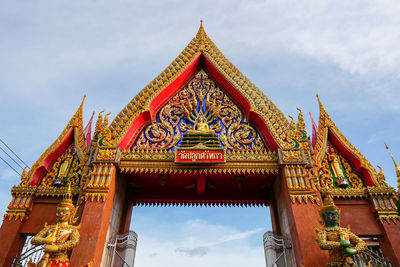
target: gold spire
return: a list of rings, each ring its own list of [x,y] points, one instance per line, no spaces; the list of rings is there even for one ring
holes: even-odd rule
[[[86,94],[84,94],[84,96],[78,109],[71,120],[71,126],[73,127],[77,127],[81,124],[83,124],[82,119],[83,121],[83,108],[86,97]]]
[[[203,40],[207,37],[207,33],[206,35],[203,25],[203,20],[200,20],[201,23],[198,31],[196,35],[196,38],[199,40]]]
[[[320,114],[325,113],[326,113],[326,111],[320,99],[318,94],[316,94],[316,96],[318,100],[320,112]]]
[[[196,35],[197,43],[199,51],[207,51],[207,35],[203,27],[203,20],[200,20],[201,23],[198,31]]]
[[[385,143],[386,148],[388,151],[392,159],[395,166],[396,171],[396,175],[398,179],[397,181],[398,183],[398,188],[400,191],[400,167],[395,160],[394,157],[391,152],[387,144]]]

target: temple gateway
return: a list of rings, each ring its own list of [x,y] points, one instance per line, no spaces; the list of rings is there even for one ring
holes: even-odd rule
[[[400,218],[397,208],[398,192],[387,184],[382,169],[378,172],[364,156],[352,145],[335,124],[319,99],[320,117],[311,139],[306,129],[302,111],[299,111],[297,120],[287,118],[271,100],[239,71],[221,52],[208,36],[201,25],[196,35],[172,63],[125,106],[110,124],[106,113],[99,112],[93,136],[83,126],[82,112],[84,100],[60,135],[38,159],[28,171],[23,172],[19,184],[11,188],[12,200],[4,217],[0,232],[0,266],[123,266],[118,261],[133,266],[136,234],[129,230],[133,206],[141,204],[227,206],[268,206],[271,212],[272,230],[264,235],[265,254],[268,266],[368,266],[400,266]],[[400,167],[396,164],[398,173],[400,178]],[[41,255],[34,258],[36,251]]]

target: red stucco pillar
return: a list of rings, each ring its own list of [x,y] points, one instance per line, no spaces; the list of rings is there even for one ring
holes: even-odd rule
[[[7,267],[11,266],[13,260],[17,254],[21,252],[25,241],[25,237],[19,233],[22,226],[23,221],[19,220],[13,221],[15,220],[10,220],[4,219],[3,223],[0,229],[0,235],[1,239],[0,246],[0,267]]]
[[[98,196],[101,189],[108,188],[105,199],[96,199],[87,198],[85,204],[81,218],[80,238],[79,245],[73,250],[70,261],[72,266],[78,267],[86,264],[91,261],[93,261],[93,267],[101,266],[100,265],[106,240],[107,231],[112,209],[115,192],[115,181],[116,183],[115,167],[111,164],[108,166],[95,166],[92,175],[93,182],[87,195],[93,194],[94,196]],[[95,185],[100,182],[103,183],[103,187],[96,187]],[[107,176],[98,179],[98,174]]]
[[[383,255],[391,261],[392,266],[400,266],[400,222],[394,223],[393,222],[389,223],[383,220],[382,224],[382,228],[384,232],[384,235],[380,241],[381,246],[383,254]]]
[[[289,229],[295,260],[297,266],[325,266],[328,260],[328,252],[320,249],[316,241],[317,236],[314,227],[321,228],[320,219],[318,212],[321,206],[308,200],[307,203],[304,199],[292,201],[290,193],[287,184],[287,179],[285,176],[285,172],[282,173],[283,177],[281,185],[281,191],[280,193],[283,199],[283,206],[279,209],[285,209],[286,217],[286,222],[280,227],[289,227],[286,230],[282,229],[282,232],[287,232]],[[321,204],[322,203],[319,195],[314,195],[314,198],[318,198]],[[313,191],[306,192],[305,190],[304,194],[309,194]],[[295,193],[301,195],[297,192]]]

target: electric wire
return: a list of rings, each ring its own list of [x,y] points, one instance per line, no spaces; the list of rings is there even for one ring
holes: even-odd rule
[[[4,162],[13,170],[15,171],[13,172],[15,172],[20,176],[22,175],[12,167],[4,158],[0,156],[0,159]]]
[[[4,144],[19,160],[29,169],[28,165],[11,149],[0,137],[0,142]]]
[[[15,160],[14,159],[14,158],[9,155],[1,146],[0,148],[10,159],[22,169],[25,169]]]

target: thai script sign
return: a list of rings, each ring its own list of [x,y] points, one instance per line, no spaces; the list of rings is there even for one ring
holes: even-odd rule
[[[177,149],[176,152],[175,162],[180,163],[224,163],[225,161],[224,153],[223,149]]]

